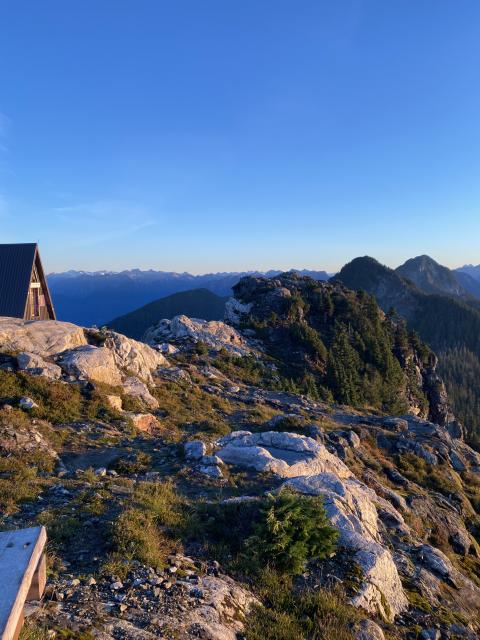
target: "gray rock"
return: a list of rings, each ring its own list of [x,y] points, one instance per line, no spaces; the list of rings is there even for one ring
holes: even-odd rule
[[[465,470],[466,468],[466,462],[456,451],[452,450],[449,453],[449,455],[450,461],[453,467],[456,471],[461,472]]]
[[[223,460],[219,457],[215,455],[204,455],[201,459],[200,461],[202,465],[207,466],[219,466],[224,465],[224,464]]]
[[[46,377],[53,380],[59,379],[62,374],[61,368],[57,365],[46,361],[38,354],[27,352],[21,352],[16,356],[18,369],[34,375]]]
[[[397,569],[390,551],[383,543],[380,533],[377,507],[379,503],[388,511],[408,530],[401,515],[388,503],[384,501],[372,490],[353,476],[341,479],[333,473],[322,473],[314,476],[293,478],[286,481],[285,486],[308,495],[323,495],[326,512],[332,524],[338,529],[340,536],[340,543],[354,553],[354,560],[363,572],[363,582],[351,603],[373,613],[380,613],[391,622],[395,616],[408,608],[408,604]]]
[[[217,466],[211,466],[213,465],[205,466],[203,465],[198,468],[199,472],[203,474],[216,479],[220,479],[223,478],[223,474],[221,469]]]
[[[147,344],[154,346],[170,340],[187,341],[194,343],[200,342],[217,351],[223,349],[240,356],[252,354],[252,348],[248,345],[246,340],[237,330],[221,321],[209,321],[187,317],[183,315],[179,315],[170,320],[164,319],[146,331],[144,339]]]
[[[150,392],[147,385],[134,376],[130,376],[125,379],[122,385],[124,390],[127,395],[138,398],[151,410],[157,409],[159,405],[158,401]]]
[[[77,378],[95,381],[108,384],[114,386],[119,386],[122,382],[122,376],[120,371],[117,366],[112,352],[105,347],[98,347],[91,345],[85,345],[63,352],[57,361],[64,372]]]
[[[293,433],[278,432],[272,431],[253,434],[249,432],[234,432],[218,441],[222,448],[216,453],[224,462],[252,469],[261,472],[271,472],[282,477],[308,476],[328,471],[334,472],[339,478],[352,476],[348,468],[322,444],[317,442],[311,438]]]
[[[55,321],[26,321],[14,318],[0,317],[0,351],[11,352],[26,352],[39,355],[43,358],[83,345],[88,344],[82,328],[70,323]]]
[[[207,450],[205,443],[199,440],[195,440],[190,442],[185,443],[184,450],[185,456],[187,460],[200,460],[206,454]]]

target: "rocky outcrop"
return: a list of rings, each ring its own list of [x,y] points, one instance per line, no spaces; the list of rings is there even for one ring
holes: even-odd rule
[[[244,303],[240,302],[237,298],[232,297],[227,300],[225,307],[225,321],[235,326],[239,326],[243,317],[248,315],[253,305],[250,303]]]
[[[221,321],[208,321],[190,318],[181,314],[170,320],[162,320],[146,331],[143,341],[152,346],[161,345],[166,342],[176,341],[184,344],[189,342],[194,344],[200,342],[204,344],[211,349],[217,351],[224,349],[239,356],[243,356],[252,353],[252,349],[248,344],[246,340],[237,330]]]
[[[147,382],[152,382],[152,376],[158,368],[170,366],[168,360],[160,353],[154,350],[144,343],[128,338],[112,331],[107,331],[104,346],[112,352],[115,363],[119,369],[137,377]]]
[[[108,384],[114,386],[119,386],[122,382],[122,376],[116,364],[112,351],[105,347],[98,347],[91,345],[87,345],[63,352],[58,358],[57,362],[64,372],[79,379],[88,380]]]
[[[70,323],[55,321],[25,321],[20,319],[0,317],[0,352],[27,352],[39,355],[45,358],[69,349],[88,344],[82,328]]]
[[[397,569],[390,551],[384,545],[379,529],[379,520],[376,504],[381,503],[385,507],[385,502],[376,495],[374,491],[353,477],[341,479],[333,473],[323,473],[318,475],[288,480],[284,485],[303,494],[324,496],[325,508],[330,521],[340,532],[340,543],[353,553],[353,559],[362,571],[363,581],[358,592],[352,600],[353,604],[373,613],[379,613],[385,618],[390,620],[409,607]],[[409,531],[402,517],[389,503],[387,507],[389,513],[407,535]]]
[[[153,382],[153,376],[158,368],[166,368],[170,365],[165,357],[145,344],[111,331],[102,331],[94,329],[84,329],[69,323],[54,321],[43,321],[27,322],[19,319],[7,318],[0,318],[0,353],[16,353],[17,369],[36,375],[43,375],[52,379],[59,379],[62,373],[84,380],[106,383],[114,386],[121,385],[124,378],[135,376],[148,383]],[[151,397],[148,402],[153,403]]]
[[[247,431],[239,431],[231,434],[219,440],[220,449],[217,454],[224,462],[262,472],[271,472],[281,477],[309,476],[327,471],[334,473],[342,479],[352,475],[346,466],[323,445],[310,438],[293,433],[278,432],[272,431],[254,434]]]

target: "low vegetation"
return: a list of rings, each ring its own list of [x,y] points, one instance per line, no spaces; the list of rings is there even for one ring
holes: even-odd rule
[[[114,566],[116,574],[128,571],[128,563],[134,559],[153,567],[160,568],[164,567],[168,556],[180,547],[180,539],[188,529],[189,511],[187,502],[178,492],[172,482],[166,481],[157,483],[143,482],[134,487],[132,495],[125,505],[122,511],[112,524],[110,535],[111,555],[104,569],[110,571]]]

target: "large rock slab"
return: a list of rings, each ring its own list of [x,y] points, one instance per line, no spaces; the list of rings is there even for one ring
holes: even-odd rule
[[[292,433],[271,431],[253,434],[247,431],[241,431],[230,434],[219,441],[221,447],[217,454],[224,462],[252,469],[261,472],[271,472],[283,477],[309,476],[328,471],[334,473],[341,478],[349,478],[352,474],[343,462],[327,450],[325,446],[308,437]]]
[[[44,358],[88,343],[82,328],[70,323],[49,320],[45,321],[26,321],[14,318],[0,317],[0,352],[27,352],[39,355]]]
[[[105,347],[96,347],[92,345],[85,345],[67,351],[61,354],[57,361],[62,370],[68,374],[81,379],[90,380],[115,386],[121,385],[122,381],[122,376],[116,364],[112,350]]]
[[[378,497],[374,491],[352,476],[342,479],[332,473],[322,473],[314,476],[294,478],[286,481],[285,486],[306,495],[323,496],[327,514],[333,526],[338,529],[340,536],[340,543],[354,554],[354,560],[363,572],[363,581],[352,603],[372,613],[379,614],[391,621],[400,613],[409,607],[397,569],[389,549],[384,546],[379,529],[377,503],[385,507],[386,501]],[[404,524],[402,516],[390,505],[387,507],[400,523]]]

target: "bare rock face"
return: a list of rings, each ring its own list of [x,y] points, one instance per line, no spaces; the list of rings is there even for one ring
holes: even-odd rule
[[[124,390],[127,395],[138,398],[143,401],[148,408],[153,410],[158,408],[159,404],[157,400],[150,392],[147,385],[134,376],[130,376],[123,381],[122,385]]]
[[[243,303],[236,298],[232,297],[227,300],[225,307],[225,321],[235,326],[239,325],[243,316],[248,315],[253,305],[250,303]]]
[[[98,347],[91,345],[85,345],[62,353],[57,362],[64,372],[81,379],[90,380],[115,386],[121,385],[122,381],[122,376],[116,364],[112,351],[105,347]]]
[[[240,356],[249,355],[252,351],[245,339],[237,330],[221,321],[208,321],[190,318],[184,315],[179,315],[170,320],[162,320],[145,332],[144,341],[153,346],[172,340],[182,341],[202,342],[214,350],[225,349]]]
[[[165,357],[145,344],[111,331],[103,332],[92,329],[84,329],[73,324],[56,321],[25,321],[18,319],[1,317],[0,322],[0,352],[21,352],[17,357],[18,368],[37,375],[43,375],[52,379],[60,378],[62,370],[69,375],[94,381],[107,383],[115,386],[120,384],[125,375],[134,375],[148,383],[158,368],[167,368],[169,364]],[[54,356],[58,364],[47,361]]]
[[[352,475],[344,463],[328,451],[325,446],[308,437],[292,433],[278,432],[272,431],[254,434],[247,431],[241,431],[230,434],[219,441],[220,449],[217,454],[224,462],[252,469],[261,472],[272,472],[281,477],[309,476],[327,471],[335,473],[339,478],[346,478]]]
[[[354,553],[354,560],[363,572],[363,583],[351,603],[372,613],[379,614],[391,621],[400,613],[408,608],[408,604],[397,569],[390,551],[384,546],[379,529],[377,503],[385,504],[376,493],[354,477],[340,479],[332,473],[323,473],[314,476],[294,478],[284,484],[290,488],[304,494],[324,497],[326,512],[331,522],[339,531],[341,544]],[[390,504],[388,509],[408,534],[408,528],[404,523],[402,517]]]
[[[147,382],[152,382],[152,375],[159,367],[168,367],[169,363],[163,355],[145,344],[129,338],[115,332],[111,331],[106,334],[105,346],[112,352],[115,363],[120,370],[125,370]]]
[[[44,358],[79,346],[86,345],[87,341],[82,328],[70,323],[49,320],[45,321],[25,321],[20,319],[0,317],[0,352],[27,352],[39,355]]]

